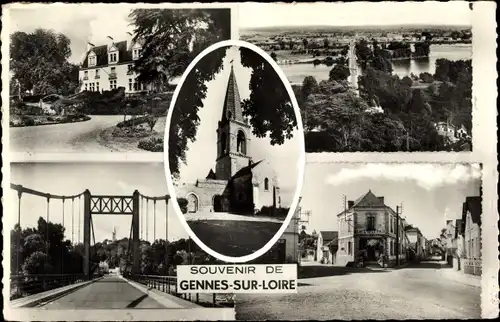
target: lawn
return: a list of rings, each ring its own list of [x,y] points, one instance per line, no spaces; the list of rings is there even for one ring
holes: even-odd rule
[[[262,248],[276,233],[280,228],[283,223],[275,222],[243,221],[241,220],[206,220],[204,221],[188,221],[189,226],[202,242],[215,251],[223,255],[237,257],[248,255]]]

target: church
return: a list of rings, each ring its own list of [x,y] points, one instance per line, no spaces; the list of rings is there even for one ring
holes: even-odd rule
[[[178,188],[178,196],[186,198],[188,202],[187,213],[208,212],[225,212],[234,214],[249,215],[255,214],[265,207],[269,207],[271,216],[275,209],[281,207],[280,189],[278,179],[275,172],[270,163],[265,160],[259,160],[255,162],[249,154],[251,141],[251,128],[243,114],[238,88],[233,67],[232,67],[227,85],[222,114],[217,126],[217,141],[216,145],[217,155],[215,162],[215,169],[210,169],[206,178],[200,178],[194,183],[182,183]]]

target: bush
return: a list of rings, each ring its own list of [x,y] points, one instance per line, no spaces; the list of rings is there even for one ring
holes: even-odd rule
[[[50,116],[46,118],[47,121],[52,122],[54,121],[54,118]]]
[[[274,211],[274,215],[273,212],[273,207],[271,206],[264,206],[254,215],[258,216],[262,216],[278,218],[282,218],[284,219],[288,215],[289,209],[290,208],[275,208]]]
[[[149,118],[148,116],[142,116],[144,117],[140,117],[132,118],[128,120],[120,122],[115,126],[119,128],[126,127],[130,127],[133,125],[137,125],[148,122]]]
[[[145,137],[149,136],[151,132],[147,131],[145,128],[141,127],[124,127],[120,128],[116,126],[113,130],[112,135],[115,137]]]
[[[162,152],[164,151],[163,144],[163,139],[161,138],[151,138],[149,139],[140,141],[138,145],[138,148],[148,151],[153,152]]]
[[[35,120],[31,117],[27,116],[23,116],[22,119],[22,124],[25,126],[34,126],[35,124]]]

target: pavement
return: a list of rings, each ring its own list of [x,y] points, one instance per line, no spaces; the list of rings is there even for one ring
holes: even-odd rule
[[[114,276],[110,275],[85,287],[77,289],[77,290],[57,299],[51,301],[42,305],[41,308],[47,310],[76,309],[130,309],[132,308],[145,309],[182,308],[178,301],[175,299],[169,301],[168,298],[173,296],[165,294],[165,298],[161,301],[156,300],[146,292],[132,285],[124,279],[118,276]]]
[[[311,278],[300,278],[298,294],[274,294],[264,295],[238,294],[235,305],[237,320],[325,320],[338,319],[342,320],[373,319],[462,319],[481,318],[481,288],[443,278],[440,264],[436,262],[423,262],[419,264],[411,264],[404,269],[390,270],[376,270],[341,268],[332,267],[327,270],[323,267],[319,276],[310,273]]]

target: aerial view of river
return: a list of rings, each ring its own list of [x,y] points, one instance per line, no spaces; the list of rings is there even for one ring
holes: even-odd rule
[[[400,77],[409,76],[412,72],[416,75],[425,72],[434,74],[436,67],[436,60],[440,58],[445,58],[451,60],[463,60],[472,59],[472,44],[455,44],[451,45],[445,44],[436,44],[430,46],[430,54],[428,58],[424,58],[400,60],[396,60],[392,61],[393,73]],[[287,77],[292,84],[301,83],[306,76],[313,76],[319,81],[328,79],[329,72],[334,66],[327,66],[323,64],[315,66],[312,64],[289,64],[280,66]]]

